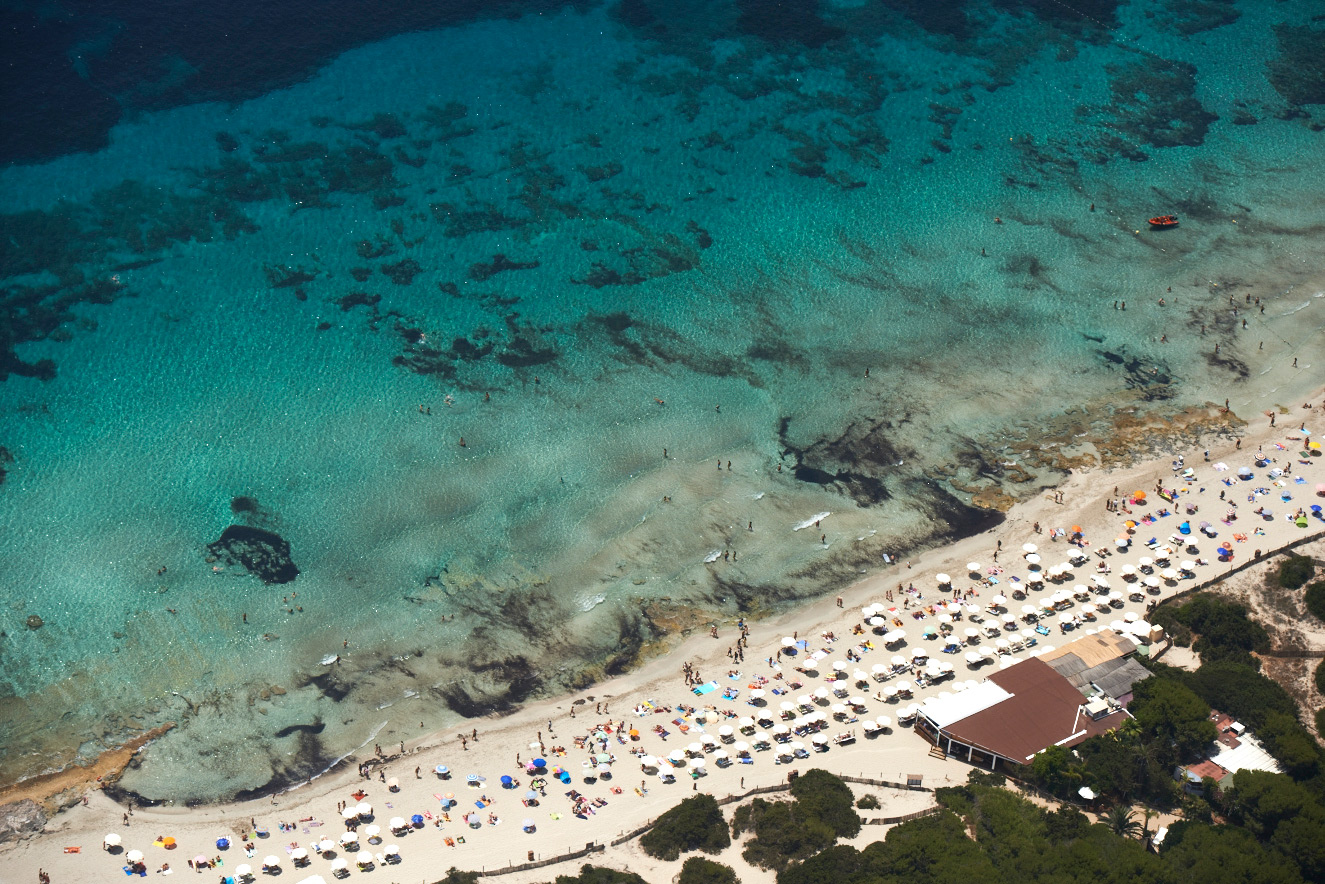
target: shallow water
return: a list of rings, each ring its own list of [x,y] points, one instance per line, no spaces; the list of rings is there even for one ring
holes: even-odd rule
[[[688,615],[761,613],[841,585],[895,553],[977,529],[998,517],[969,507],[970,490],[1010,481],[1008,447],[1071,422],[1105,435],[1114,409],[1170,410],[1231,397],[1235,410],[1276,390],[1289,403],[1316,380],[1321,328],[1322,109],[1292,53],[1323,45],[1314,5],[1205,2],[1000,6],[918,23],[870,3],[781,4],[790,24],[755,4],[679,7],[644,0],[609,9],[587,5],[394,36],[347,50],[301,80],[287,72],[222,104],[164,100],[125,117],[104,148],[0,170],[8,354],[0,442],[12,455],[0,496],[5,635],[0,653],[0,768],[6,781],[91,754],[161,720],[181,722],[123,781],[143,797],[208,800],[294,782],[368,741],[384,743],[617,671]],[[298,579],[271,586],[207,550],[232,523],[261,528],[287,540]],[[1183,216],[1178,230],[1149,232],[1143,220],[1164,210]],[[1021,494],[1054,476],[1033,466]]]

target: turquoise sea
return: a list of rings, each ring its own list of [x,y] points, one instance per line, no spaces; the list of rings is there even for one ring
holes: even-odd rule
[[[1060,451],[1089,455],[1121,412],[1163,416],[1228,397],[1241,416],[1319,385],[1325,310],[1325,22],[1319,2],[994,0],[993,4],[850,0],[462,4],[430,20],[305,4],[302,28],[246,23],[246,49],[223,42],[216,9],[196,29],[126,11],[20,5],[55,43],[5,109],[7,165],[0,169],[0,446],[0,783],[91,757],[154,724],[178,722],[121,782],[145,800],[207,801],[284,789],[365,743],[395,741],[620,671],[677,625],[765,612],[835,589],[901,554],[997,523],[999,513],[970,506],[973,492],[1002,486],[1021,496],[1056,480],[1052,464],[1013,453],[1068,425],[1084,427]],[[156,55],[124,48],[151,27],[170,31]],[[1170,211],[1182,225],[1151,232],[1145,219]]]

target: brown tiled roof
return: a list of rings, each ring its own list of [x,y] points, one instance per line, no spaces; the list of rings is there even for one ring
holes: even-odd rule
[[[1039,658],[1031,658],[990,675],[989,679],[1014,696],[943,728],[943,734],[1022,764],[1037,752],[1055,744],[1074,745],[1090,736],[1120,725],[1126,713],[1118,712],[1094,721],[1080,709],[1085,700],[1068,680]]]
[[[1198,763],[1187,766],[1186,771],[1191,775],[1199,779],[1209,777],[1217,782],[1221,781],[1229,772],[1212,760],[1206,759]]]

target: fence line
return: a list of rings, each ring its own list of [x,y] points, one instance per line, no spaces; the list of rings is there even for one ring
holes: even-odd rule
[[[585,857],[593,853],[601,852],[606,849],[605,845],[590,843],[583,849],[547,859],[509,866],[501,869],[485,870],[474,873],[480,877],[491,877],[544,867],[550,865]]]
[[[843,775],[836,775],[844,781],[853,783],[911,791],[935,792],[934,788],[921,785],[915,785],[899,783],[889,781]]]
[[[928,808],[898,817],[876,818],[865,821],[863,825],[892,825],[906,822],[938,814],[942,812],[943,808],[939,804]]]

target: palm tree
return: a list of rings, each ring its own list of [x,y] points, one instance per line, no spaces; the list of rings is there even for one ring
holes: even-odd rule
[[[1106,825],[1117,835],[1121,837],[1139,837],[1144,830],[1143,825],[1135,819],[1135,812],[1128,806],[1119,804],[1100,816],[1100,821]]]

